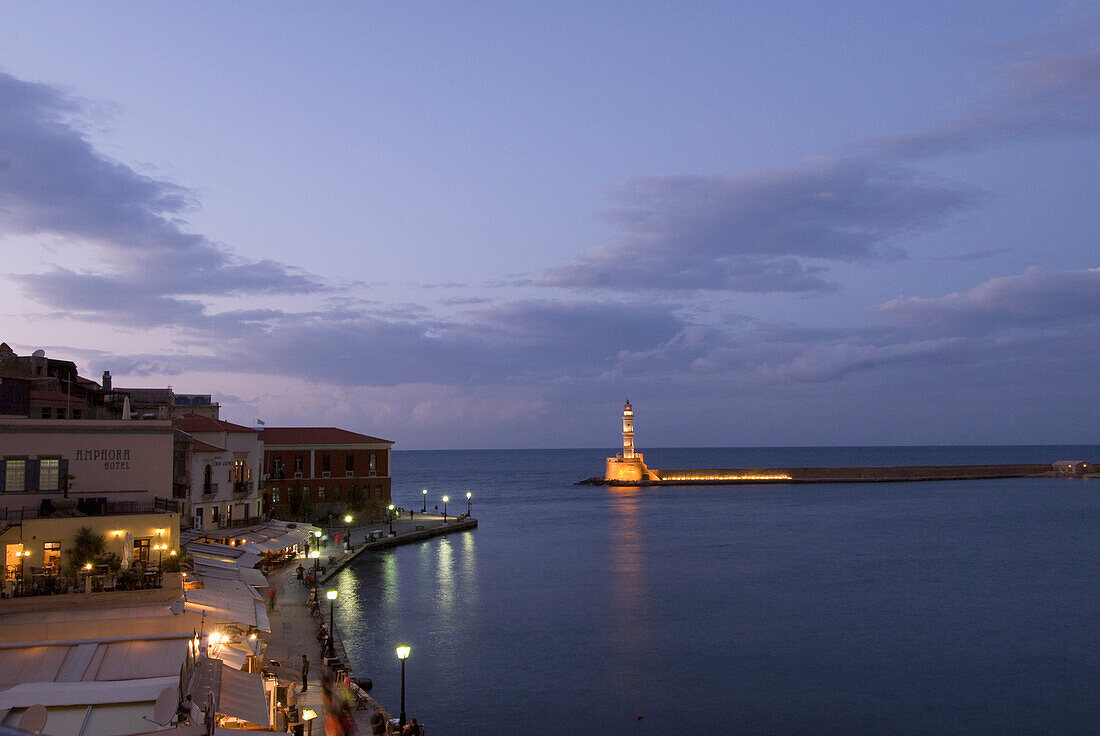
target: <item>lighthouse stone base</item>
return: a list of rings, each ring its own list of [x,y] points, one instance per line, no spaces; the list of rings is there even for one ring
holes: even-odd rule
[[[609,481],[632,482],[651,480],[651,473],[645,464],[642,453],[635,453],[633,458],[624,458],[621,453],[615,457],[606,459],[605,479]]]

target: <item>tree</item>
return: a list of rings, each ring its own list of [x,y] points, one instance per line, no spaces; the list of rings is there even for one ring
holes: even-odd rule
[[[70,572],[74,573],[86,564],[92,562],[105,554],[107,550],[106,537],[102,534],[86,526],[78,529],[73,539],[73,546],[65,550],[66,558],[66,564]]]

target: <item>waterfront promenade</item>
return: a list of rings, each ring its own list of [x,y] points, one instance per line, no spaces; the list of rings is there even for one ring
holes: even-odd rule
[[[315,728],[323,731],[323,712],[321,685],[323,666],[320,644],[315,636],[322,618],[327,626],[327,616],[313,618],[306,604],[311,588],[298,582],[296,572],[298,564],[311,570],[312,559],[301,556],[297,561],[270,573],[267,579],[276,592],[276,607],[269,614],[271,633],[267,643],[266,659],[279,662],[281,666],[274,669],[281,678],[293,682],[300,682],[301,655],[306,655],[309,661],[308,688],[298,696],[299,713],[311,708],[319,715]],[[445,523],[442,516],[416,512],[412,520],[404,516],[393,521],[394,536],[389,536],[390,524],[370,524],[351,527],[352,552],[345,551],[342,545],[328,544],[320,548],[321,562],[326,568],[318,583],[319,594],[322,599],[322,614],[326,610],[323,585],[340,570],[360,555],[394,546],[419,542],[431,537],[473,528],[478,525],[475,518],[460,519],[449,515]],[[367,707],[352,712],[360,735],[371,734],[370,718],[377,711],[388,721],[396,716],[367,694]],[[350,665],[338,628],[334,633],[334,644],[337,658]],[[340,534],[342,542],[346,530],[342,524],[330,528],[330,542],[333,534]],[[373,677],[373,673],[353,671],[353,678]],[[385,538],[368,541],[372,534],[383,530]]]

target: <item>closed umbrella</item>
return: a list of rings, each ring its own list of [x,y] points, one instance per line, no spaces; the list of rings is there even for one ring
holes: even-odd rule
[[[133,535],[128,530],[123,537],[121,555],[121,570],[128,570],[132,564],[133,554]]]

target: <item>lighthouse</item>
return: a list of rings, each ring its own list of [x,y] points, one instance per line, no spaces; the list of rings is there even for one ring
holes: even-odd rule
[[[614,458],[607,458],[605,479],[622,482],[641,482],[651,479],[651,474],[644,463],[643,454],[635,452],[634,439],[634,415],[632,406],[627,399],[622,411],[622,451]]]
[[[633,414],[632,406],[627,399],[622,414],[622,421],[623,425],[622,440],[623,449],[621,457],[625,459],[631,459],[635,458],[634,445]]]

